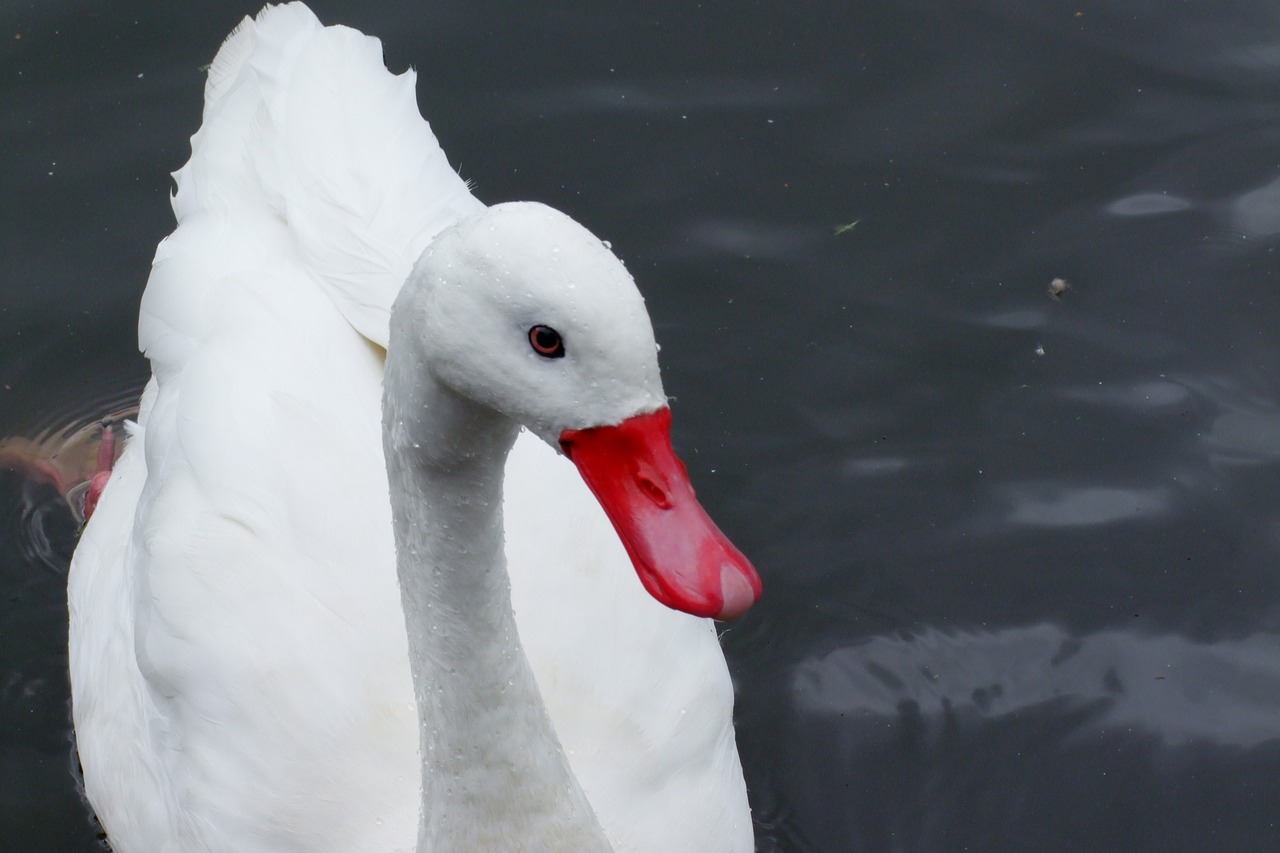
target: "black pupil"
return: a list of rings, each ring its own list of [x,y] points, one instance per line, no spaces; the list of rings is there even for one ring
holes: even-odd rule
[[[530,340],[535,350],[540,354],[547,357],[561,357],[564,353],[563,345],[559,333],[550,327],[543,325],[536,325],[530,331]]]

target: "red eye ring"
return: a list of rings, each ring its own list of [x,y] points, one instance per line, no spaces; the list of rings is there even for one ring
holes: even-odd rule
[[[546,325],[539,324],[530,328],[528,335],[531,346],[536,353],[546,358],[562,358],[565,354],[565,348],[560,334],[554,329]]]

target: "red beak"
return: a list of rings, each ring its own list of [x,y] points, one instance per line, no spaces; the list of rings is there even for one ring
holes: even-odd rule
[[[697,616],[732,619],[741,615],[761,596],[761,580],[748,559],[724,536],[697,501],[685,468],[672,449],[669,432],[671,417],[670,408],[664,407],[652,413],[634,416],[616,425],[564,431],[559,439],[562,447],[604,509],[620,537],[645,588],[662,604]]]

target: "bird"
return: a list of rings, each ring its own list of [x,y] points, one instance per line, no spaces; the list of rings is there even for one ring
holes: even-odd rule
[[[751,817],[733,726],[733,688],[713,619],[740,616],[761,594],[759,574],[703,511],[673,450],[652,325],[631,274],[606,244],[568,216],[536,202],[481,203],[453,169],[416,105],[414,72],[389,73],[377,39],[342,26],[324,26],[304,4],[269,6],[234,29],[208,69],[203,116],[172,198],[177,228],[159,244],[139,310],[139,345],[153,370],[114,467],[96,482],[92,510],[68,571],[69,655],[74,730],[86,796],[116,853],[210,851],[750,851]]]

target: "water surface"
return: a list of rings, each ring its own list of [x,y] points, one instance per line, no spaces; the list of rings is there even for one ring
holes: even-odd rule
[[[1280,12],[1273,3],[1015,2],[522,4],[489,2],[314,2],[320,17],[381,35],[391,68],[418,67],[420,103],[446,150],[485,202],[532,197],[564,209],[615,245],[649,297],[676,414],[676,440],[707,506],[765,576],[766,599],[724,636],[738,689],[739,733],[762,851],[1280,850],[1280,324]],[[27,435],[96,418],[138,389],[147,369],[133,348],[134,318],[154,245],[170,228],[167,173],[181,165],[200,116],[201,72],[228,29],[256,3],[63,2],[0,7],[0,435]],[[12,473],[0,479],[0,834],[13,851],[96,850],[95,832],[74,790],[66,701],[64,580],[76,526],[50,485]],[[1056,300],[1046,290],[1056,276],[1071,284]]]

